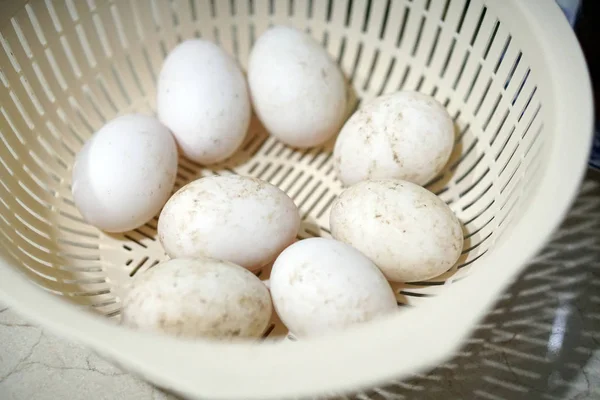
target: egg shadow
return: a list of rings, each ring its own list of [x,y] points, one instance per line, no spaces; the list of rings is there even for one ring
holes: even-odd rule
[[[344,119],[344,122],[354,114],[358,110],[362,100],[358,95],[351,81],[345,76],[344,77],[346,88],[346,111]]]
[[[185,157],[180,153],[179,158],[177,178],[175,188],[177,189],[197,179],[207,176],[231,173],[237,173],[235,169],[247,163],[260,149],[269,137],[269,134],[257,116],[253,112],[250,122],[244,141],[233,155],[227,159],[218,163],[208,165],[204,165],[196,162]]]
[[[330,237],[330,232],[328,227],[323,227],[320,225],[313,219],[309,216],[306,216],[301,222],[300,229],[296,239],[300,240],[309,238],[320,237]]]
[[[247,163],[260,149],[271,135],[269,133],[256,114],[253,111],[247,133],[244,141],[236,153],[226,160],[220,163],[205,168],[216,171],[225,170],[232,170]]]
[[[469,250],[471,247],[471,238],[467,229],[461,221],[461,226],[463,233],[463,245],[460,256],[450,269],[437,276],[424,281],[406,282],[389,282],[396,296],[397,300],[399,306],[411,306],[411,298],[420,297],[431,297],[434,295],[423,292],[423,289],[450,284],[460,269],[466,262],[469,256]]]

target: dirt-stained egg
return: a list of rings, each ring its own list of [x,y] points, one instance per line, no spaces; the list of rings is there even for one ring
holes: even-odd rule
[[[297,338],[314,336],[346,328],[352,325],[368,321],[396,310],[397,306],[396,298],[389,284],[381,272],[372,261],[350,245],[332,239],[312,238],[299,241],[283,251],[274,263],[270,278],[270,288],[274,306],[283,323]]]
[[[251,96],[255,111],[268,131],[284,143],[294,147],[304,148],[320,145],[339,132],[346,114],[346,83],[339,67],[324,49],[313,39],[305,33],[290,27],[276,26],[269,29],[258,38],[250,55],[248,69],[248,80]]]
[[[136,276],[129,291],[123,300],[122,317],[122,324],[138,330],[163,333],[184,338],[252,338],[261,336],[270,321],[272,310],[272,306],[268,290],[256,276],[246,269],[232,263],[208,258],[178,259],[166,261]]]
[[[145,223],[158,213],[167,200],[173,188],[177,171],[178,156],[175,142],[169,130],[154,117],[138,114],[130,114],[118,117],[106,124],[89,139],[78,153],[73,167],[72,182],[72,191],[74,203],[86,221],[100,229],[109,232],[123,232],[136,228]]]
[[[451,154],[454,142],[454,131],[453,122],[445,108],[432,97],[416,92],[403,91],[378,97],[366,103],[351,116],[343,127],[336,141],[334,152],[334,163],[339,179],[346,187],[360,181],[372,179],[400,179],[424,185],[438,174],[446,164]]]
[[[294,241],[299,230],[300,218],[298,210],[292,199],[284,192],[275,186],[255,178],[234,175],[205,177],[189,183],[174,194],[164,207],[160,215],[158,225],[158,236],[167,254],[173,258],[203,256],[226,260],[250,269],[255,270],[274,260],[281,251]]]
[[[354,246],[374,262],[390,281],[401,282],[423,281],[437,276],[449,270],[457,261],[463,248],[463,235],[461,223],[447,204],[431,192],[413,183],[397,180],[362,181],[345,190],[333,203],[330,214],[331,235],[336,239]]]
[[[183,155],[188,158],[202,164],[212,164],[230,157],[242,144],[249,125],[251,114],[251,106],[245,78],[236,61],[217,45],[206,40],[196,39],[185,41],[174,48],[165,60],[159,75],[157,91],[157,110],[159,118],[173,133]]]

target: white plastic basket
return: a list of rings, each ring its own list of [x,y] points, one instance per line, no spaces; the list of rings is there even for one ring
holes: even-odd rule
[[[582,178],[591,139],[592,112],[589,80],[581,52],[569,26],[552,0],[289,0],[283,1],[249,0],[214,1],[204,0],[33,1],[5,0],[0,4],[0,103],[1,237],[0,294],[3,300],[33,320],[86,345],[156,384],[194,398],[227,399],[276,399],[348,392],[418,372],[450,357],[503,290],[548,238],[565,214]],[[253,42],[271,23],[292,25],[308,31],[338,60],[360,100],[403,88],[430,93],[446,106],[456,123],[457,145],[446,171],[427,186],[447,201],[466,226],[464,255],[451,271],[431,281],[397,287],[399,302],[417,307],[402,307],[398,314],[333,335],[294,342],[278,340],[286,331],[275,321],[265,342],[220,343],[182,340],[128,330],[116,325],[121,297],[131,277],[167,258],[156,238],[156,220],[125,234],[108,235],[84,223],[71,200],[70,179],[74,155],[93,132],[116,115],[131,112],[153,113],[156,75],[167,52],[183,39],[201,37],[216,41],[245,66]],[[235,173],[255,176],[279,185],[295,199],[305,220],[300,237],[328,234],[328,207],[341,189],[332,168],[331,146],[296,152],[269,137],[255,119],[243,149],[231,160],[210,170],[181,159],[177,187],[201,175]]]

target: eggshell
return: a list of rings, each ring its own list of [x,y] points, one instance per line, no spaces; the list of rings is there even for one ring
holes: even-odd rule
[[[199,259],[176,259],[162,263],[135,277],[130,290],[123,300],[122,323],[127,326],[146,331],[159,332],[182,337],[193,338],[204,337],[208,338],[259,337],[267,327],[272,313],[272,306],[268,290],[256,276],[244,268],[228,262],[205,258]]]
[[[301,337],[313,336],[345,328],[354,324],[368,321],[395,310],[397,306],[396,298],[390,286],[383,275],[371,261],[357,250],[347,244],[330,239],[320,238],[313,238],[300,241],[289,247],[279,256],[274,264],[270,278],[270,288],[274,306],[281,319],[294,335]]]
[[[268,183],[254,178],[231,175],[207,177],[192,182],[182,188],[167,202],[160,216],[158,226],[158,234],[165,250],[172,258],[183,257],[206,256],[229,261],[253,270],[261,267],[274,259],[286,247],[294,241],[299,229],[300,219],[296,205],[283,191]]]
[[[246,82],[243,73],[233,58],[216,45],[206,40],[188,40],[178,45],[167,57],[160,72],[157,91],[157,109],[159,118],[173,133],[184,156],[199,163],[210,164],[221,161],[231,156],[243,142],[250,122],[251,108]]]
[[[346,114],[346,86],[341,71],[325,50],[309,36],[291,27],[277,26],[268,30],[259,37],[250,55],[248,70],[248,81],[255,110],[260,119],[270,133],[287,145],[303,148],[319,145],[338,133]]]
[[[349,186],[360,181],[378,179],[401,179],[421,185],[425,185],[443,169],[451,154],[454,141],[454,133],[453,122],[444,107],[431,97],[417,92],[398,92],[379,97],[365,104],[351,116],[342,129],[336,141],[334,152],[334,163],[339,179],[344,185]]]
[[[330,215],[330,228],[333,237],[358,249],[375,263],[389,280],[399,282],[409,282],[420,281],[435,277],[450,269],[455,263],[461,254],[463,243],[461,224],[453,212],[444,202],[431,192],[410,182],[395,180],[362,181],[346,190],[333,202]]]
[[[73,167],[72,182],[72,191],[74,203],[87,222],[103,230],[110,232],[121,232],[131,230],[145,223],[158,213],[171,193],[176,176],[178,159],[176,145],[169,130],[153,117],[137,114],[132,114],[119,117],[106,124],[87,141],[77,156]]]

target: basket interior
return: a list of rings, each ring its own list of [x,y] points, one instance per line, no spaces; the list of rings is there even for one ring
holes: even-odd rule
[[[544,126],[534,72],[530,69],[526,52],[483,0],[384,0],[380,1],[316,0],[263,1],[259,0],[84,1],[26,2],[0,29],[0,135],[1,141],[0,247],[35,284],[72,302],[110,317],[119,316],[120,300],[131,278],[167,258],[156,238],[156,218],[139,228],[123,234],[106,234],[85,223],[75,207],[71,195],[71,168],[77,151],[92,134],[114,116],[132,112],[154,114],[156,80],[163,58],[180,41],[198,36],[217,42],[245,67],[254,40],[271,24],[289,24],[309,32],[339,63],[353,88],[353,108],[372,97],[402,89],[419,91],[432,95],[447,107],[456,125],[456,146],[445,171],[426,186],[450,205],[464,224],[465,242],[462,257],[449,272],[426,282],[396,285],[399,305],[416,305],[443,291],[444,286],[475,271],[479,261],[520,213],[528,182],[535,180],[543,157]],[[331,151],[334,143],[304,151],[294,151],[269,136],[255,117],[242,149],[231,159],[209,169],[181,158],[175,189],[200,176],[237,173],[261,178],[283,188],[299,206],[303,220],[300,238],[328,235],[329,207],[342,188],[333,171]],[[285,330],[275,319],[264,336],[285,334]],[[268,278],[267,267],[259,275]]]

